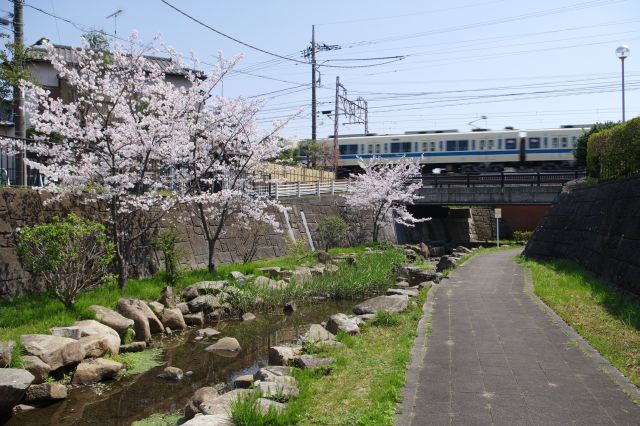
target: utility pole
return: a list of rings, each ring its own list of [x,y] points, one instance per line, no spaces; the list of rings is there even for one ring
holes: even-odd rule
[[[315,25],[312,25],[312,36],[311,45],[303,51],[303,56],[306,58],[310,58],[311,68],[311,75],[312,97],[311,101],[312,123],[312,139],[315,143],[317,139],[317,110],[316,89],[319,83],[319,79],[317,77],[318,72],[317,69],[316,53],[320,51],[328,51],[341,49],[341,47],[337,45],[328,45],[324,43],[320,44],[315,42]]]
[[[14,131],[15,137],[22,141],[21,146],[22,146],[20,154],[16,156],[18,169],[17,171],[17,182],[22,186],[27,186],[26,150],[26,140],[24,113],[23,109],[24,105],[24,97],[18,81],[13,85],[13,103],[14,125]],[[23,17],[23,0],[14,0],[13,26],[14,32],[14,61],[22,61],[24,54]],[[23,64],[18,65],[23,67]]]
[[[316,142],[317,137],[316,106],[316,54],[315,31],[315,25],[312,25],[311,57],[312,81],[311,79],[312,87],[312,106],[311,110],[312,114],[312,141]]]
[[[338,142],[339,120],[339,90],[341,86],[340,83],[339,76],[336,76],[335,106],[334,113],[334,123],[333,146],[333,153],[334,171],[337,177],[338,161]]]

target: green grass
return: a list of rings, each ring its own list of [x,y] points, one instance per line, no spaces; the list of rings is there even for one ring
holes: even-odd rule
[[[165,363],[162,360],[162,349],[156,348],[137,352],[131,352],[114,355],[108,354],[105,357],[121,363],[125,366],[126,370],[124,373],[125,376],[128,376],[140,374]]]
[[[295,373],[300,389],[300,396],[289,403],[286,413],[291,422],[286,424],[347,426],[362,425],[381,426],[393,424],[396,404],[401,400],[401,392],[404,385],[406,371],[411,359],[411,349],[417,333],[417,324],[422,314],[422,306],[426,297],[427,289],[421,291],[418,303],[413,303],[405,313],[397,315],[398,323],[380,327],[370,324],[361,326],[361,335],[352,336],[340,333],[337,338],[346,345],[344,349],[325,348],[320,351],[319,356],[331,356],[337,358],[329,374],[322,370],[316,371],[300,370]]]
[[[594,347],[602,355],[606,358],[632,382],[640,387],[640,299],[626,295],[587,272],[575,263],[567,261],[536,261],[519,258],[519,262],[524,266],[531,269],[535,293]]]
[[[279,412],[274,408],[270,406],[267,413],[263,414],[257,401],[260,395],[255,393],[246,398],[241,398],[231,403],[231,417],[235,426],[281,426],[295,424],[295,418],[292,413],[287,411]]]
[[[183,417],[181,412],[174,413],[157,413],[150,416],[144,419],[133,422],[131,426],[175,426],[181,423]]]
[[[157,300],[166,284],[160,275],[143,279],[130,279],[126,290],[121,290],[115,283],[78,295],[75,309],[66,309],[63,304],[47,294],[30,294],[14,298],[0,304],[0,340],[12,340],[19,342],[20,335],[38,333],[48,334],[50,328],[56,326],[67,326],[80,319],[94,318],[94,314],[88,307],[95,304],[115,309],[118,299],[125,297],[149,300]],[[400,254],[392,254],[390,259],[380,259],[385,256],[377,254],[378,258],[370,258],[370,254],[364,254],[364,246],[329,250],[332,254],[349,253],[355,252],[369,261],[365,261],[357,268],[350,268],[341,280],[325,279],[314,279],[313,284],[321,286],[312,291],[309,284],[305,291],[273,292],[253,292],[265,299],[264,307],[277,306],[286,299],[307,298],[313,295],[334,295],[338,298],[354,297],[364,291],[375,291],[386,284],[374,279],[369,286],[365,280],[375,272],[375,262],[380,261],[380,265],[383,269],[400,258]],[[303,263],[312,264],[317,263],[316,253],[307,252],[301,254],[261,260],[244,264],[220,265],[214,275],[203,269],[193,270],[184,274],[178,285],[173,286],[177,291],[198,281],[228,278],[230,272],[236,270],[246,274],[253,274],[258,267],[279,266],[283,268],[292,268]],[[234,301],[236,309],[242,309],[254,304],[255,298],[244,297]],[[347,280],[361,273],[362,279],[352,286],[348,286]]]

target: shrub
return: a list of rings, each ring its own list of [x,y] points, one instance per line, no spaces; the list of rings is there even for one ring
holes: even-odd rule
[[[176,285],[181,276],[180,261],[184,256],[184,252],[177,245],[180,237],[175,226],[173,226],[157,235],[153,240],[154,247],[162,252],[164,258],[165,268],[164,281],[170,285]]]
[[[23,228],[17,238],[17,250],[26,269],[34,275],[42,279],[47,289],[68,308],[72,308],[79,293],[99,286],[112,277],[107,274],[107,269],[114,256],[114,246],[107,239],[105,228],[102,224],[71,214],[62,220],[55,216],[52,223]]]
[[[589,138],[587,146],[587,166],[590,175],[602,179],[613,179],[628,176],[640,172],[640,116],[627,122],[593,134]]]
[[[577,138],[574,154],[575,158],[578,165],[585,167],[587,166],[587,151],[588,141],[591,135],[613,127],[619,124],[616,122],[608,121],[601,123],[595,123],[589,130]]]
[[[307,247],[306,242],[304,238],[295,239],[287,238],[287,254],[296,259],[301,260],[309,254],[309,250]]]
[[[526,243],[530,238],[532,234],[532,231],[514,231],[513,233],[513,237],[516,242],[521,243]]]
[[[335,216],[330,216],[319,221],[317,229],[318,238],[324,247],[325,251],[332,247],[336,247],[346,238],[347,224],[341,217]]]

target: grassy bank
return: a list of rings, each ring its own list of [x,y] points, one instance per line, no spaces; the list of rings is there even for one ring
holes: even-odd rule
[[[535,293],[582,336],[602,355],[606,358],[632,382],[640,387],[640,299],[624,294],[585,271],[575,263],[567,261],[537,261],[520,258],[519,261],[522,265],[531,269]]]
[[[361,326],[361,334],[353,336],[338,333],[338,340],[345,344],[345,348],[307,348],[313,355],[335,357],[336,361],[333,365],[330,374],[326,375],[324,371],[297,370],[295,373],[300,391],[300,396],[289,403],[287,410],[283,414],[268,416],[268,419],[258,420],[247,413],[247,407],[240,406],[234,419],[252,419],[236,424],[243,425],[255,424],[276,425],[328,425],[335,426],[370,425],[381,426],[393,424],[396,404],[400,401],[402,388],[405,382],[406,369],[411,359],[411,350],[417,331],[417,326],[422,314],[422,307],[427,293],[426,289],[421,291],[417,303],[412,303],[407,311],[401,314],[378,314],[375,319]]]
[[[75,309],[68,309],[60,302],[46,294],[35,294],[22,296],[0,304],[0,340],[19,340],[20,335],[35,333],[47,333],[50,327],[69,325],[80,319],[92,318],[94,313],[87,308],[94,304],[115,308],[118,299],[123,297],[138,298],[146,300],[157,300],[165,283],[160,275],[152,278],[128,280],[127,290],[122,291],[115,283],[78,295]],[[382,253],[364,253],[363,247],[345,249],[333,249],[332,254],[357,252],[360,257],[356,268],[341,265],[339,273],[324,277],[318,277],[301,287],[281,290],[255,289],[250,288],[238,294],[231,302],[234,308],[241,310],[255,309],[255,299],[258,295],[263,300],[262,309],[268,309],[272,306],[280,305],[285,300],[305,301],[318,296],[340,298],[358,297],[364,294],[380,291],[392,283],[390,269],[402,259],[402,255],[394,250],[388,250]],[[304,263],[315,264],[315,252],[283,257],[261,260],[244,264],[221,265],[214,275],[205,270],[193,270],[185,273],[178,285],[174,286],[178,291],[187,286],[196,282],[205,280],[226,279],[231,271],[239,271],[245,274],[253,274],[258,267],[279,266],[283,268],[291,268]]]

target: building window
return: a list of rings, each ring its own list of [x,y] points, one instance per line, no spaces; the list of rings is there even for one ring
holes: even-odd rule
[[[536,138],[529,138],[529,148],[532,149],[536,149],[540,148],[540,138]]]

